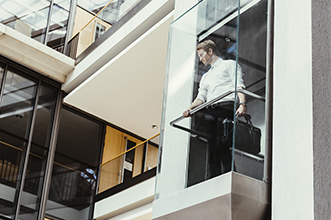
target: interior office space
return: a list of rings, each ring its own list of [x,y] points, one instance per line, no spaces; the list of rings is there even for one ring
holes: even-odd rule
[[[329,67],[329,3],[323,1],[245,0],[187,0],[26,0],[22,1],[0,1],[0,148],[0,219],[50,219],[54,220],[87,219],[274,219],[328,219],[330,210],[329,202],[330,194],[328,172],[330,166],[329,121],[325,115],[328,109]],[[199,62],[195,49],[196,44],[210,38],[216,43],[223,59],[233,59],[243,68],[248,110],[254,125],[261,130],[260,152],[250,153],[233,145],[231,149],[234,165],[232,171],[211,179],[206,179],[206,143],[204,139],[203,108],[188,119],[181,118],[182,113],[196,96],[201,77],[209,70]]]

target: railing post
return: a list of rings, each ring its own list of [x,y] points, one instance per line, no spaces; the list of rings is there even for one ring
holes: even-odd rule
[[[64,49],[63,47],[64,54],[66,53],[68,45],[68,41],[71,39],[73,32],[72,34],[74,23],[75,17],[77,4],[77,0],[71,0],[71,2],[69,12],[70,13],[69,16],[67,25],[66,38],[65,36]]]

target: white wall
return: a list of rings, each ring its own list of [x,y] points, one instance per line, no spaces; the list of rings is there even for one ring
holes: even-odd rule
[[[311,0],[294,1],[282,0],[277,0],[275,3],[275,23],[274,54],[274,91],[273,122],[273,160],[272,169],[273,173],[272,180],[272,219],[277,220],[310,219],[314,219],[313,200],[313,171],[312,102],[312,70],[311,39]]]
[[[136,217],[147,215],[151,215],[152,209],[152,203],[154,195],[155,178],[151,178],[125,190],[116,194],[99,201],[95,203],[94,218],[98,220],[111,219],[132,219]]]

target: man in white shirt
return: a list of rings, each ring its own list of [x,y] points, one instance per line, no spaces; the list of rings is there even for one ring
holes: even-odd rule
[[[189,112],[196,107],[217,97],[235,88],[236,70],[237,72],[237,88],[244,89],[245,87],[243,80],[241,67],[232,60],[224,60],[219,57],[219,52],[214,42],[210,40],[206,40],[198,45],[196,49],[200,60],[205,66],[211,65],[211,68],[202,77],[200,82],[198,94],[196,98],[186,111],[182,112],[184,117],[188,117],[190,116]],[[235,94],[232,94],[222,99],[208,107],[205,115],[205,119],[208,145],[208,178],[214,177],[231,170],[231,165],[232,159],[231,152],[228,147],[222,144],[222,139],[223,127],[222,123],[225,118],[233,119],[233,114]],[[241,116],[246,114],[246,104],[245,95],[241,93],[238,93],[239,101],[239,106],[235,114]]]

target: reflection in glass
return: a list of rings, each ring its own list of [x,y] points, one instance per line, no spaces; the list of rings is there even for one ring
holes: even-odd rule
[[[0,22],[30,37],[34,38],[34,39],[43,43],[45,35],[44,35],[46,28],[49,9],[50,1],[46,0],[28,0],[12,1],[0,0]]]
[[[34,12],[23,17],[19,20],[30,27],[31,31],[31,37],[37,40],[38,38],[41,43],[45,42],[44,41],[44,35],[46,30],[47,20],[49,12],[49,7],[46,7],[46,8],[39,10],[41,11]]]
[[[54,116],[55,106],[57,95],[57,89],[46,85],[42,85],[39,96],[38,103],[36,118],[31,148],[29,158],[27,172],[22,199],[19,219],[37,219],[39,207],[40,198],[42,191],[43,184],[46,164],[48,156],[52,124],[52,120]]]
[[[266,59],[267,7],[267,0],[247,0],[243,1],[231,0],[226,1],[206,0],[200,2],[172,23],[170,29],[170,37],[169,44],[171,48],[168,63],[169,69],[175,69],[170,71],[175,73],[176,63],[193,63],[191,58],[197,44],[205,40],[209,39],[215,42],[218,50],[222,53],[218,56],[224,60],[232,60],[241,66],[246,90],[262,97],[263,98],[265,89]],[[207,179],[207,165],[208,157],[206,136],[212,131],[207,131],[205,124],[206,108],[191,116],[191,128],[193,134],[190,138],[190,148],[186,159],[188,160],[187,181],[187,186],[191,186]],[[251,153],[230,147],[233,153],[232,158],[234,165],[230,170],[261,180],[263,179],[264,155],[264,146],[262,140],[261,152],[256,155]],[[246,95],[247,113],[251,115],[254,126],[259,127],[262,131],[262,139],[263,141],[264,123],[264,102]],[[212,67],[203,65],[196,55],[193,91],[193,100],[197,95],[202,76]],[[238,106],[232,105],[231,111],[234,113]],[[240,2],[240,17],[238,21],[238,8]],[[158,188],[156,194],[162,194],[162,189]],[[222,137],[223,133],[221,131],[218,137]],[[237,83],[235,78],[231,83]],[[177,62],[171,62],[174,58]],[[178,89],[178,93],[182,90]]]
[[[238,60],[238,63],[241,67],[244,74],[244,80],[247,90],[263,97],[265,88],[266,40],[266,14],[267,1],[255,1],[254,7],[249,6],[249,1],[241,2],[242,6],[239,25],[237,27],[237,16],[232,16],[235,15],[232,10],[226,12],[224,18],[216,16],[217,20],[213,17],[216,13],[218,6],[212,1],[207,1],[206,5],[200,12],[205,11],[206,18],[198,23],[198,35],[200,40],[211,39],[217,44],[218,48],[221,53],[220,57],[225,60]],[[232,146],[233,158],[233,165],[232,170],[261,180],[263,179],[264,157],[264,146],[262,143],[261,152],[257,155],[243,149]],[[205,150],[206,142],[191,136],[190,144],[190,148],[188,178],[188,186],[193,185],[206,179],[206,169],[202,168],[207,166],[206,158],[207,158]],[[255,99],[246,95],[246,103],[248,112],[252,117],[252,123],[263,131],[264,129],[264,102]],[[205,114],[207,110],[203,110],[192,117],[192,129],[203,137],[210,132],[204,132]],[[194,82],[194,96],[196,96],[201,78],[211,67],[204,67],[201,63],[198,66]],[[236,140],[242,137],[236,136]],[[228,5],[234,8],[235,5]],[[220,127],[224,127],[223,122]],[[199,155],[205,155],[203,158]],[[233,111],[237,110],[237,106]],[[239,35],[236,34],[239,30]],[[244,121],[245,119],[238,119]]]
[[[3,96],[1,101],[0,116],[0,183],[1,191],[0,189],[1,198],[4,199],[4,207],[0,211],[0,215],[9,217],[14,211],[15,207],[14,203],[17,198],[17,187],[21,183],[19,177],[22,173],[23,159],[27,145],[27,139],[29,134],[29,130],[35,98],[37,83],[32,80],[19,75],[13,70],[8,70],[5,82],[5,86],[3,89]]]
[[[75,112],[71,111],[64,107],[61,114],[60,125],[54,162],[52,175],[46,211],[47,215],[53,216],[62,219],[73,219],[68,216],[79,216],[74,219],[91,219],[92,208],[93,204],[93,198],[96,188],[96,178],[98,170],[98,163],[100,155],[101,145],[101,132],[102,128],[101,124],[91,119],[86,118]]]
[[[56,0],[53,2],[57,5],[58,5],[67,11],[69,11],[71,2],[71,0]]]
[[[94,41],[100,37],[117,22],[125,15],[135,6],[141,1],[139,0],[98,0],[78,0],[77,5],[80,6],[76,8],[75,24],[73,32],[73,36],[77,36],[78,31],[79,33],[79,38],[76,43],[71,44],[70,40],[69,43],[73,47],[68,50],[76,52],[73,52],[78,56],[90,46]],[[93,17],[98,14],[96,18]]]
[[[0,63],[0,83],[2,82],[3,76],[4,75],[4,67],[2,67],[1,63]],[[2,85],[0,84],[0,85]],[[1,88],[1,86],[0,87]]]
[[[60,6],[61,5],[54,4],[53,7],[52,11],[50,27],[47,40],[47,45],[56,50],[62,53],[65,41],[66,34],[69,16],[69,11]],[[64,2],[59,2],[62,3]]]
[[[143,141],[137,139],[107,125],[104,143],[102,163],[101,165],[98,193],[103,192],[115,186],[138,176],[156,167],[158,158],[158,147],[159,141],[158,134],[151,139]],[[129,152],[124,153],[125,151]]]

